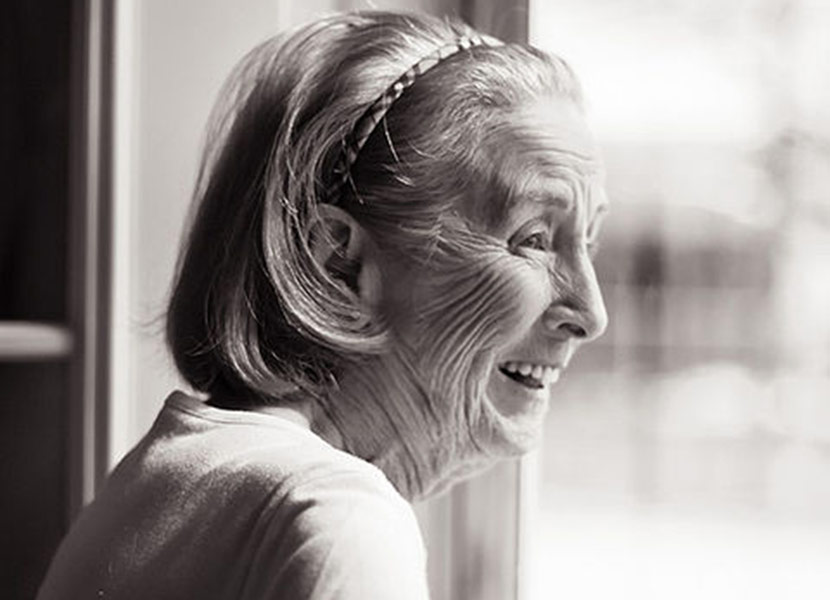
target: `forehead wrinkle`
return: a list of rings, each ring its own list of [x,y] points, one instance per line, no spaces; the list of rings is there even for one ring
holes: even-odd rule
[[[524,168],[518,169],[503,166],[494,170],[486,185],[485,193],[479,196],[479,210],[473,212],[481,217],[487,233],[496,233],[509,223],[511,215],[522,202],[531,202],[551,205],[564,212],[570,212],[574,201],[573,184],[563,172],[556,176],[541,173],[535,168]],[[563,193],[567,187],[567,193]]]
[[[533,168],[525,169],[522,174],[514,178],[510,191],[507,195],[505,210],[509,212],[522,202],[528,202],[554,208],[566,214],[585,208],[598,196],[595,192],[602,187],[596,178],[568,166],[556,165],[545,165],[540,169]]]
[[[570,140],[567,134],[560,136],[547,132],[543,133],[532,127],[530,123],[503,122],[489,130],[483,138],[478,172],[486,174],[479,189],[467,192],[470,214],[479,216],[478,220],[491,234],[503,227],[517,205],[528,200],[546,203],[569,213],[579,198],[604,178],[604,168],[602,162],[590,146],[574,148],[574,140]],[[556,193],[556,187],[565,184],[569,189],[567,194]]]
[[[595,180],[601,180],[603,173],[602,161],[596,156],[567,147],[567,140],[557,140],[551,135],[542,136],[537,133],[528,131],[516,141],[521,140],[517,154],[524,158],[518,169],[518,175],[511,178],[509,198],[513,203],[525,198],[550,202],[566,211],[570,211],[579,191],[589,189]],[[556,187],[564,184],[570,188],[570,197],[561,198],[561,194],[555,194]]]
[[[603,172],[602,163],[595,157],[589,156],[575,151],[559,149],[555,150],[547,149],[545,153],[538,156],[536,161],[540,170],[554,174],[565,172],[579,178],[588,180],[598,178]]]
[[[584,176],[594,176],[602,170],[602,165],[596,148],[590,140],[582,139],[577,135],[568,135],[572,133],[567,129],[552,131],[547,128],[534,127],[529,123],[522,123],[516,127],[514,139],[522,146],[521,151],[532,156],[534,162],[538,163],[541,168],[553,168],[570,167]]]

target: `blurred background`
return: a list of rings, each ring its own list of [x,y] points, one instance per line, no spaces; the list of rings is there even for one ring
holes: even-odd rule
[[[545,445],[537,457],[539,501],[534,515],[529,598],[823,598],[830,594],[830,83],[830,3],[811,0],[700,1],[540,1],[530,2],[531,41],[568,59],[585,83],[597,135],[604,147],[613,209],[597,264],[610,314],[609,332],[579,359],[578,372],[565,377],[549,417]]]
[[[830,588],[830,74],[830,4],[819,0],[308,0],[141,0],[12,1],[3,6],[0,178],[0,593],[7,598],[31,598],[67,526],[107,473],[149,426],[170,389],[182,387],[163,349],[162,318],[206,119],[220,83],[246,50],[277,31],[331,11],[355,8],[400,8],[455,15],[508,40],[528,40],[565,58],[583,79],[594,129],[606,156],[611,211],[597,265],[611,319],[607,334],[582,352],[557,387],[541,449],[417,507],[430,555],[430,581],[434,598],[506,599],[825,598]]]

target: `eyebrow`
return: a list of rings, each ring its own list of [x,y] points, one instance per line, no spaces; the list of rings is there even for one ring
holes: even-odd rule
[[[559,210],[569,210],[573,201],[570,195],[551,193],[549,187],[541,184],[538,177],[528,176],[527,171],[519,175],[512,174],[496,171],[487,184],[485,190],[485,201],[482,208],[485,226],[490,230],[497,230],[505,224],[515,206],[524,199],[531,198],[539,202],[549,202],[555,205]]]
[[[486,157],[481,172],[489,172],[484,181],[483,195],[486,199],[484,214],[487,228],[496,228],[505,221],[513,207],[522,200],[530,198],[539,202],[550,203],[559,210],[570,211],[576,199],[578,188],[591,187],[590,180],[604,179],[604,164],[600,157],[590,152],[583,152],[578,148],[568,148],[568,139],[540,138],[537,131],[524,125],[519,127],[498,127],[488,133],[489,142],[494,142],[495,153],[485,152]],[[526,158],[520,162],[510,159],[516,157],[514,152],[505,153],[505,147],[517,143],[517,151]],[[564,185],[570,188],[566,193],[555,193],[555,187]],[[488,159],[496,158],[497,162],[489,162]]]
[[[552,164],[542,170],[533,168],[524,169],[522,173],[505,177],[505,173],[499,173],[494,179],[495,185],[492,189],[491,209],[489,213],[488,226],[495,229],[506,223],[514,207],[523,201],[528,201],[550,206],[557,210],[567,213],[571,211],[581,194],[587,197],[593,194],[595,203],[589,219],[594,222],[611,208],[604,193],[596,194],[594,182],[588,181],[603,172],[601,163],[593,161],[595,166],[590,172],[563,167],[558,164]]]
[[[564,212],[569,212],[573,207],[575,200],[571,185],[560,178],[553,178],[545,177],[544,182],[554,182],[553,186],[559,186],[563,188],[570,188],[564,193],[560,193],[557,189],[552,189],[550,185],[542,185],[537,187],[537,181],[533,182],[532,187],[522,190],[518,190],[513,199],[509,204],[511,205],[523,198],[525,198],[535,203],[550,205]]]
[[[557,165],[540,172],[527,172],[514,181],[510,188],[505,208],[508,210],[518,202],[525,198],[535,203],[550,205],[565,212],[570,212],[573,208],[581,189],[593,187],[586,184],[586,180],[591,176],[581,172],[574,173],[572,168]]]
[[[535,153],[517,169],[501,168],[497,167],[491,170],[483,191],[486,198],[484,213],[486,228],[495,230],[505,223],[513,208],[520,202],[529,198],[542,203],[549,203],[557,209],[567,212],[572,209],[577,195],[576,189],[585,185],[588,181],[604,175],[604,164],[594,156],[571,150],[559,149],[552,150],[548,145],[541,152]],[[568,188],[567,193],[557,193],[556,189]]]
[[[546,149],[544,155],[538,157],[534,162],[538,167],[544,170],[550,170],[554,171],[565,168],[575,170],[580,176],[587,177],[592,177],[602,173],[604,171],[602,161],[595,157],[571,150],[558,149],[554,150]]]

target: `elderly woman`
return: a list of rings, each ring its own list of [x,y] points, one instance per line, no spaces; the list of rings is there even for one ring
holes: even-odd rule
[[[192,227],[180,261],[168,315],[168,341],[180,373],[206,400],[175,391],[169,398],[149,433],[113,472],[101,493],[80,517],[57,554],[38,598],[362,599],[427,597],[423,546],[409,501],[427,497],[504,457],[520,455],[537,441],[552,387],[579,345],[600,335],[607,320],[591,259],[605,202],[596,150],[584,123],[578,82],[563,61],[532,48],[481,36],[463,24],[420,16],[372,12],[329,17],[256,48],[239,66],[223,94],[197,184]]]

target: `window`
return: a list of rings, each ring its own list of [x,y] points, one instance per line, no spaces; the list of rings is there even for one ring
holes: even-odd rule
[[[508,463],[417,508],[427,537],[434,600],[454,598],[538,600],[553,598],[816,598],[830,583],[830,321],[830,80],[828,72],[830,8],[817,0],[670,0],[659,2],[624,0],[510,0],[418,0],[407,7],[465,15],[477,26],[508,38],[524,37],[567,58],[585,84],[598,139],[605,148],[612,213],[597,264],[612,322],[604,338],[584,349],[557,388],[542,450],[519,463]],[[215,92],[237,58],[259,38],[328,10],[365,6],[363,2],[251,0],[237,11],[220,2],[76,2],[89,44],[72,59],[90,71],[77,76],[89,87],[76,107],[83,159],[70,170],[79,180],[78,205],[55,202],[56,218],[70,205],[80,245],[73,252],[72,306],[29,316],[0,306],[0,358],[20,357],[20,319],[41,322],[25,329],[25,347],[46,360],[31,367],[31,379],[50,386],[77,372],[77,387],[58,390],[71,405],[72,425],[49,438],[74,448],[67,488],[57,490],[54,502],[77,509],[103,475],[150,425],[165,395],[178,381],[164,351],[159,324],[198,157],[199,139]],[[375,5],[399,9],[405,3],[389,0]],[[52,263],[60,277],[67,265]]]
[[[10,597],[33,597],[60,540],[83,501],[91,497],[96,464],[96,440],[92,417],[97,383],[106,373],[96,367],[99,329],[99,265],[105,262],[100,253],[98,219],[102,203],[97,193],[99,125],[93,111],[100,99],[103,72],[96,44],[102,41],[101,32],[86,19],[89,2],[46,2],[34,4],[18,1],[7,3],[2,28],[4,49],[0,63],[7,81],[2,98],[2,157],[0,161],[3,195],[0,205],[0,386],[3,391],[0,421],[0,464],[3,477],[2,513],[4,517],[0,587]]]
[[[677,0],[663,3],[567,0],[555,3],[530,2],[530,41],[568,59],[585,84],[596,134],[605,151],[612,212],[597,265],[611,319],[605,337],[584,350],[560,385],[548,420],[545,443],[530,472],[536,492],[530,509],[523,600],[615,598],[819,598],[830,585],[830,314],[830,204],[825,193],[830,183],[830,77],[826,71],[830,6],[805,0],[732,3]]]

